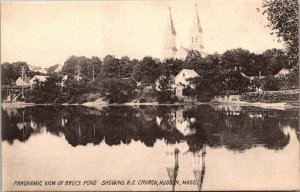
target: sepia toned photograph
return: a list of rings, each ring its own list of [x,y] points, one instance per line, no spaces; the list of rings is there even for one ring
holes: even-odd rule
[[[1,84],[1,191],[173,191],[300,191],[299,77],[299,6],[297,0],[156,0],[113,1],[0,1],[1,34],[0,38]]]

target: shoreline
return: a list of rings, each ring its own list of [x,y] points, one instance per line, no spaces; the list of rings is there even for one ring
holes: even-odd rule
[[[173,103],[175,104],[159,103],[155,102],[149,103],[134,103],[132,102],[119,104],[115,103],[110,104],[106,102],[88,102],[80,104],[78,103],[71,103],[73,104],[67,103],[57,104],[45,103],[41,104],[29,103],[22,102],[10,103],[2,103],[2,106],[5,107],[19,108],[20,107],[41,106],[80,106],[100,108],[108,106],[130,106],[134,107],[145,106],[177,106],[206,105],[204,104],[213,105],[225,105],[237,106],[235,105],[242,106],[251,106],[264,108],[271,109],[283,110],[290,109],[299,108],[299,102],[292,102],[296,104],[297,105],[293,105],[288,102],[272,103],[252,102],[254,103],[243,101],[228,101],[224,102],[205,102],[183,103]]]

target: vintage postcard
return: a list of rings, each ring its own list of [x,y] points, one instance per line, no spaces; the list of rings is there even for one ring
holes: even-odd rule
[[[1,1],[1,105],[2,191],[237,191],[300,191],[299,71],[299,21],[298,0],[185,0],[169,1],[165,0],[131,1]]]

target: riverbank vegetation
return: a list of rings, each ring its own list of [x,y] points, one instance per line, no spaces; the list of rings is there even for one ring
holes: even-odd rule
[[[299,90],[291,90],[285,91],[287,90],[283,91],[273,91],[255,92],[248,92],[241,94],[241,99],[242,101],[253,102],[273,103],[284,102],[298,102],[299,98]]]

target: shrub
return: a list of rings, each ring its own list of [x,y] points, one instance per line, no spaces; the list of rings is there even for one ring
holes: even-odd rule
[[[267,91],[263,92],[250,92],[244,93],[241,95],[241,99],[242,101],[255,102],[277,102],[290,101],[294,101],[298,100],[299,96],[299,92],[283,91]]]

